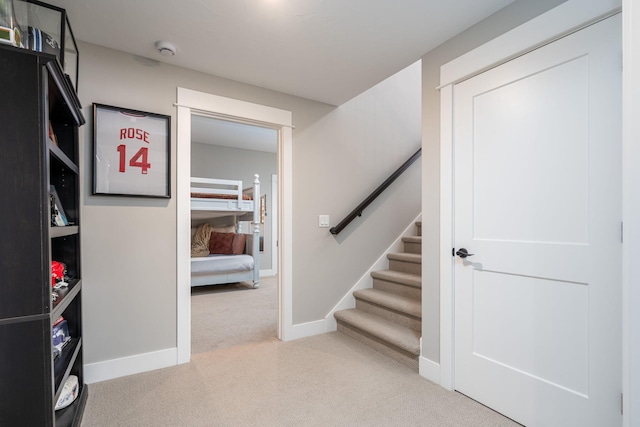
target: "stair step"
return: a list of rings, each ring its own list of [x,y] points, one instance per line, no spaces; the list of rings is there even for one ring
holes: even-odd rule
[[[421,277],[418,275],[389,270],[383,270],[381,271],[374,271],[370,274],[373,279],[373,288],[379,290],[396,294],[412,298],[417,300],[421,300],[422,293],[421,290]]]
[[[416,360],[420,354],[420,332],[392,323],[381,318],[354,308],[349,309],[337,311],[334,315],[339,324],[346,326],[351,329],[364,333],[366,337],[386,346],[391,349],[398,351],[405,357]]]
[[[422,246],[422,238],[419,236],[407,236],[402,238],[404,245],[404,253],[410,253],[421,254]]]
[[[333,314],[337,322],[337,330],[381,353],[391,357],[417,371],[419,367],[420,341],[422,325],[422,309],[421,305],[422,295],[422,238],[421,221],[415,221],[417,236],[406,236],[402,238],[404,252],[387,254],[390,269],[371,272],[373,287],[352,292],[356,302],[356,308],[337,311]]]
[[[387,258],[390,260],[395,260],[412,263],[421,264],[422,258],[420,254],[405,253],[403,252],[401,253],[391,253],[387,254]]]
[[[376,289],[361,289],[353,292],[354,297],[383,307],[396,312],[419,319],[421,318],[421,301],[412,298],[406,297]]]
[[[422,239],[421,236],[404,236],[406,237],[402,237],[402,241],[406,243],[408,242],[415,243],[421,243]]]
[[[376,271],[372,271],[371,274],[372,278],[382,280],[416,288],[421,288],[422,283],[421,276],[419,275],[408,273],[391,270],[380,270]]]
[[[389,321],[417,331],[421,331],[421,304],[420,300],[376,289],[364,289],[352,293],[356,300],[356,308],[370,314],[378,316]]]
[[[421,254],[407,253],[389,253],[387,257],[389,261],[389,269],[391,270],[408,273],[412,274],[421,275],[421,271],[422,267],[421,264],[422,258]]]

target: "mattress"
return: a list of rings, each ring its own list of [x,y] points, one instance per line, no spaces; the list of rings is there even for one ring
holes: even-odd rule
[[[224,255],[212,254],[206,257],[191,257],[191,276],[202,275],[221,274],[245,271],[249,271],[253,269],[254,265],[253,257],[249,255]]]
[[[238,200],[238,195],[224,194],[215,194],[205,193],[191,192],[191,198],[200,198],[215,199]],[[253,200],[251,196],[247,194],[242,194],[242,200]]]

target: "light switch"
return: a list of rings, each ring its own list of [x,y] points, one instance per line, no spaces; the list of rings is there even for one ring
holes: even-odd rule
[[[330,216],[328,215],[319,215],[319,227],[322,228],[328,228],[330,225]]]

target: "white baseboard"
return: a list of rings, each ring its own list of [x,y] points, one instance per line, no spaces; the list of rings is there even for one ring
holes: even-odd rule
[[[432,361],[420,355],[419,360],[419,375],[426,379],[431,381],[439,385],[440,383],[440,364]]]
[[[273,269],[267,269],[265,270],[260,270],[259,273],[261,278],[264,277],[268,277],[275,276],[276,274]]]
[[[89,384],[130,375],[154,370],[177,365],[177,347],[153,352],[99,362],[84,365],[84,375],[85,383]]]
[[[411,222],[401,234],[383,253],[373,264],[325,317],[325,332],[337,331],[337,323],[334,316],[335,312],[341,310],[355,308],[355,299],[352,293],[357,290],[373,288],[373,278],[370,276],[372,271],[388,269],[388,262],[387,253],[400,252],[403,248],[402,238],[408,236],[414,235],[415,223],[421,219],[421,213]]]
[[[288,332],[286,337],[282,340],[287,341],[294,340],[310,336],[318,335],[326,332],[325,329],[325,322],[326,321],[322,320],[315,321],[299,324],[292,325]]]

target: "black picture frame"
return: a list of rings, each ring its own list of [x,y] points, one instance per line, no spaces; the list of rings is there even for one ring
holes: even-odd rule
[[[93,103],[93,195],[102,195],[163,198],[171,198],[171,116],[95,103]]]

